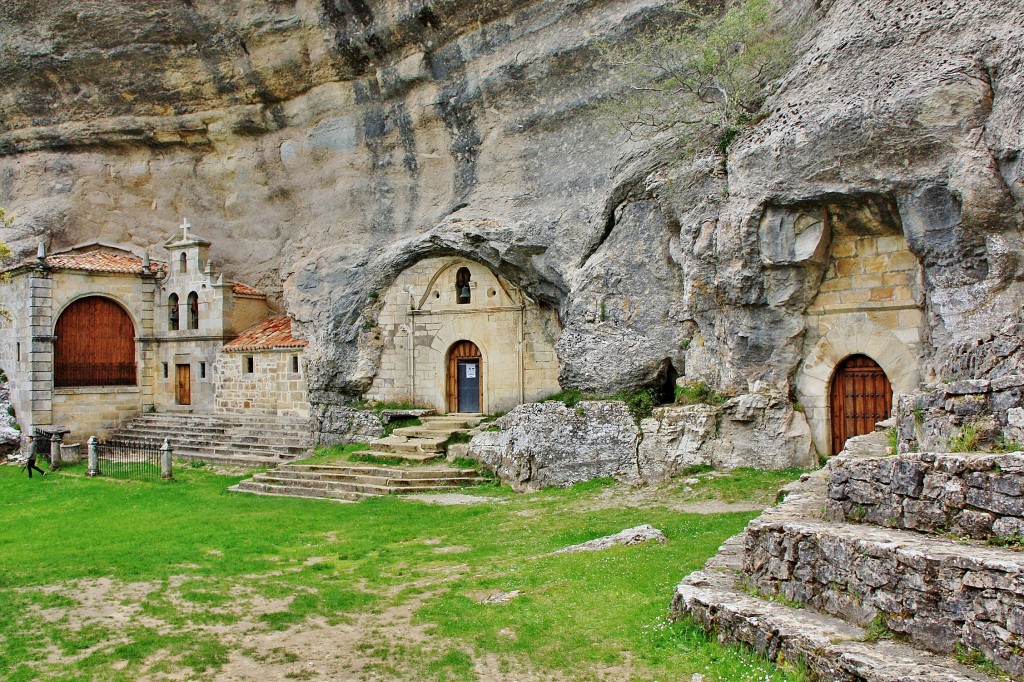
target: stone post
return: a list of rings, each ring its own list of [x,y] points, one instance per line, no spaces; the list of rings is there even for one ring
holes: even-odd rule
[[[55,471],[60,469],[60,463],[61,455],[60,448],[62,437],[60,433],[53,433],[50,439],[50,464],[49,471]]]
[[[95,436],[91,436],[88,441],[88,462],[87,477],[93,477],[101,475],[101,472],[98,465],[98,440]]]
[[[160,449],[161,455],[161,478],[165,480],[169,480],[173,479],[172,472],[172,449],[168,438],[165,439]]]

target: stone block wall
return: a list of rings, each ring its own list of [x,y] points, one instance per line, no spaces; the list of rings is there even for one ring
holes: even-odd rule
[[[65,442],[85,442],[89,437],[94,435],[102,439],[115,430],[120,423],[141,413],[140,387],[93,387],[59,388],[53,390],[52,400],[53,410],[53,424],[67,426],[71,432],[64,437]]]
[[[892,632],[905,635],[919,645],[936,652],[951,653],[959,644],[986,652],[1004,671],[1019,675],[1024,671],[1024,583],[1020,580],[1024,567],[1024,561],[1008,560],[1004,551],[979,546],[966,553],[954,542],[937,543],[924,536],[868,526],[834,526],[821,522],[756,520],[747,526],[743,568],[753,588],[765,595],[779,595],[819,611],[865,626],[880,620]]]
[[[901,452],[918,451],[947,451],[953,443],[969,449],[1016,448],[1015,444],[1024,443],[1024,375],[1014,374],[992,379],[976,379],[929,385],[921,393],[900,395],[896,401],[895,411],[899,432],[899,447]],[[969,442],[971,433],[976,435],[975,444]]]
[[[848,520],[905,529],[983,539],[993,536],[1003,538],[1024,536],[1024,454],[1018,453],[995,455],[919,453],[892,458],[880,457],[834,459],[828,464],[829,482],[826,515],[833,520]]]
[[[310,413],[306,384],[300,359],[298,372],[292,371],[295,357],[302,354],[294,350],[265,350],[261,351],[220,353],[214,366],[215,408],[216,412],[239,413],[253,413],[284,416],[308,417]],[[248,358],[252,359],[252,372],[248,372]]]

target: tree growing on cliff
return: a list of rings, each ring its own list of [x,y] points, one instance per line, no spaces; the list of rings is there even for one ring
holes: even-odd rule
[[[725,153],[734,138],[743,127],[757,121],[770,83],[783,75],[795,60],[798,29],[775,24],[775,9],[769,0],[745,0],[722,14],[701,14],[682,2],[675,9],[683,18],[675,24],[646,36],[636,38],[625,45],[604,50],[606,60],[635,96],[616,105],[614,112],[619,123],[633,136],[649,137],[664,132],[673,132],[697,145],[713,139],[720,152]]]

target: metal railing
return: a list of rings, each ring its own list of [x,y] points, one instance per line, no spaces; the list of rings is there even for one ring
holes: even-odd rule
[[[101,475],[124,479],[143,480],[172,479],[172,449],[167,438],[162,444],[157,441],[131,440],[101,441],[92,436],[88,443],[88,465],[87,476],[97,476]]]

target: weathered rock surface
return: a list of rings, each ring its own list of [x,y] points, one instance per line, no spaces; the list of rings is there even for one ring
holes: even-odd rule
[[[922,532],[947,533],[978,539],[1024,537],[1024,455],[1018,453],[995,455],[921,453],[898,457],[839,458],[828,462],[829,482],[826,515],[833,520],[848,520]]]
[[[639,447],[640,475],[647,480],[656,480],[676,475],[695,465],[709,465],[721,470],[747,466],[765,469],[812,468],[816,462],[808,426],[803,414],[794,410],[788,399],[774,394],[756,393],[734,397],[721,406],[702,404],[687,406],[668,406],[656,408],[653,417],[642,421],[643,439]]]
[[[724,167],[712,153],[683,158],[664,140],[630,140],[600,115],[598,103],[621,92],[595,47],[672,21],[670,0],[349,2],[199,3],[15,0],[0,7],[0,200],[20,214],[10,238],[19,253],[30,253],[41,236],[59,246],[94,238],[135,243],[155,250],[185,214],[214,245],[213,257],[236,276],[267,289],[296,316],[310,342],[308,369],[314,403],[333,406],[367,389],[381,350],[362,326],[376,314],[365,302],[408,264],[424,256],[459,253],[489,265],[543,303],[558,309],[565,331],[558,348],[564,384],[602,391],[659,382],[669,368],[738,393],[787,385],[802,357],[803,312],[820,279],[829,230],[794,220],[802,211],[823,207],[833,219],[875,213],[901,230],[924,269],[929,331],[923,359],[937,376],[961,365],[982,366],[992,357],[1016,358],[1011,334],[991,335],[1016,319],[1020,302],[1024,84],[1024,9],[1015,0],[786,2],[787,17],[809,21],[801,56],[765,104],[766,118],[736,138]]]
[[[478,460],[519,491],[549,486],[565,486],[595,478],[612,476],[627,481],[638,481],[636,452],[639,429],[625,404],[618,401],[584,401],[571,408],[559,402],[552,401],[519,406],[495,422],[501,431],[486,431],[473,437],[467,455]]]
[[[626,529],[618,533],[560,549],[551,554],[558,554],[605,550],[618,545],[628,546],[653,541],[663,544],[666,540],[664,533],[648,524],[638,526]]]
[[[18,452],[21,446],[21,431],[17,428],[17,421],[13,413],[13,407],[10,401],[9,384],[6,379],[0,383],[0,456],[11,455]]]
[[[497,431],[483,431],[473,437],[464,455],[477,459],[518,489],[567,485],[592,478],[612,476],[627,481],[660,481],[685,472],[689,467],[709,465],[721,469],[749,466],[767,469],[810,468],[816,460],[805,418],[785,399],[776,395],[758,393],[736,397],[719,406],[703,404],[656,407],[652,417],[641,420],[639,427],[623,401],[584,401],[572,409],[555,401],[517,407],[496,421]]]
[[[331,405],[320,405],[311,418],[312,431],[317,434],[318,445],[345,444],[370,441],[383,437],[385,433],[385,421],[375,412],[348,407]]]

